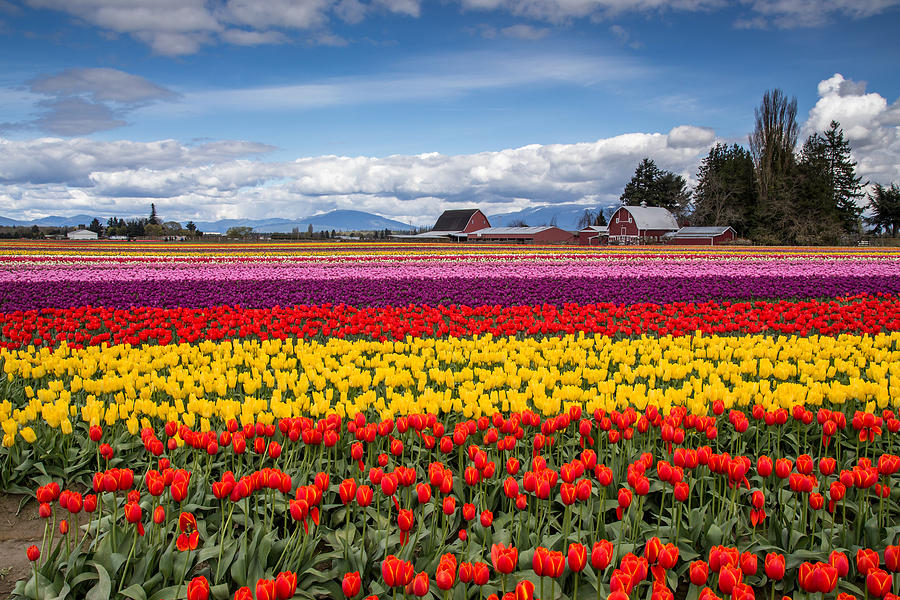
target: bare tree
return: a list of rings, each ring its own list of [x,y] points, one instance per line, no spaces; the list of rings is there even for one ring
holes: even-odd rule
[[[767,91],[759,108],[755,109],[755,129],[748,139],[756,173],[758,199],[756,221],[757,229],[784,242],[788,241],[784,229],[789,224],[791,181],[796,160],[794,153],[797,142],[799,127],[797,120],[797,98],[788,99],[781,89]]]

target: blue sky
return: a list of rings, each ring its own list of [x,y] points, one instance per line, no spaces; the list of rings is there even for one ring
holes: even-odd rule
[[[900,37],[900,0],[675,0],[446,0],[438,3],[415,0],[194,1],[190,0],[0,0],[0,215],[21,218],[86,212],[103,216],[143,214],[150,200],[177,220],[235,217],[301,216],[339,208],[357,208],[416,223],[428,223],[441,209],[476,204],[496,213],[551,203],[612,204],[643,155],[690,179],[711,144],[720,141],[744,143],[764,90],[778,86],[797,98],[804,135],[836,119],[844,125],[863,174],[877,182],[900,181]]]

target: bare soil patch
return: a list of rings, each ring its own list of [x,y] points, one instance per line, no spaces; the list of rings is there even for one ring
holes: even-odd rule
[[[32,544],[40,545],[44,530],[45,522],[38,516],[37,503],[33,498],[28,498],[20,510],[20,506],[26,496],[0,493],[0,599],[7,599],[18,580],[28,578],[31,570],[31,565],[26,555],[26,548]]]

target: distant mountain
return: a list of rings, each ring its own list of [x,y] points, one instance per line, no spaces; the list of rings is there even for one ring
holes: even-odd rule
[[[88,226],[96,216],[81,214],[69,217],[55,216],[49,216],[22,224],[30,226],[34,224],[44,227],[76,227],[80,225]],[[100,219],[105,226],[106,219]]]
[[[25,226],[30,227],[33,225],[37,225],[41,227],[76,227],[80,225],[88,226],[95,217],[88,215],[81,214],[69,217],[59,216],[50,216],[39,219],[27,221],[11,219],[4,217],[0,217],[0,226]],[[105,223],[105,219],[101,219],[101,222]]]
[[[336,210],[327,213],[283,222],[275,224],[268,224],[255,227],[255,231],[262,233],[290,233],[295,227],[302,232],[308,230],[309,225],[312,225],[314,231],[332,230],[339,231],[375,231],[387,229],[394,231],[403,231],[415,229],[412,225],[365,212],[352,210]]]
[[[530,226],[550,225],[555,217],[555,225],[565,230],[577,230],[578,222],[586,210],[596,211],[599,207],[595,205],[580,205],[564,204],[562,205],[552,205],[529,208],[516,212],[492,215],[488,217],[490,224],[495,227],[509,226],[517,222],[524,222]],[[610,212],[607,207],[603,207],[608,218]]]

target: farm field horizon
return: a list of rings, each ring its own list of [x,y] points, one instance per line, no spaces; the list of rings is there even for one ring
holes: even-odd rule
[[[0,427],[0,492],[25,508],[6,519],[35,539],[33,547],[1,552],[19,581],[0,589],[14,598],[123,597],[136,599],[423,598],[666,598],[889,597],[900,592],[900,455],[900,248],[553,246],[331,242],[271,243],[36,242],[0,241]]]

